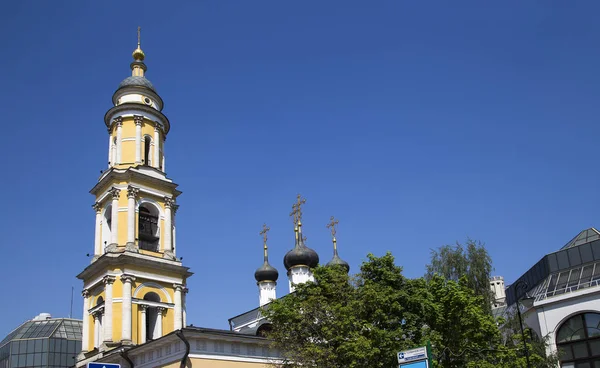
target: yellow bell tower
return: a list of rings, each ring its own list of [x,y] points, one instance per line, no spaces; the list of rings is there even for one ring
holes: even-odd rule
[[[140,31],[138,27],[138,44],[133,53],[132,74],[121,82],[112,98],[113,106],[106,113],[104,119],[108,132],[108,169],[103,172],[90,193],[95,196],[95,229],[93,261],[77,277],[83,281],[83,327],[82,350],[78,366],[107,350],[143,343],[184,327],[186,318],[185,307],[186,280],[193,274],[176,258],[175,215],[177,208],[176,199],[181,193],[174,182],[165,175],[165,141],[170,129],[169,119],[162,113],[163,101],[145,75],[147,68],[144,62],[145,56],[140,44]]]

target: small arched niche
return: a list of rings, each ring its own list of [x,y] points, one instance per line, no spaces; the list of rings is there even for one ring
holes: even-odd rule
[[[158,315],[159,312],[156,306],[148,306],[146,313],[146,319],[145,323],[146,325],[146,341],[148,341],[161,337],[160,334],[161,329],[159,324],[162,323],[162,319]],[[145,294],[143,299],[147,301],[160,303],[160,297],[157,293],[149,292]]]
[[[102,253],[106,253],[106,246],[110,244],[112,236],[112,204],[108,204],[104,209],[104,213],[102,219],[102,243],[103,247]]]
[[[146,165],[151,166],[152,162],[151,161],[151,149],[152,139],[149,135],[145,135],[144,138],[144,153],[143,164]]]

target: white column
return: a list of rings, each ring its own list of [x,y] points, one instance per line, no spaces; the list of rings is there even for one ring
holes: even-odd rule
[[[126,343],[130,343],[132,340],[132,284],[135,280],[134,276],[124,274],[120,277],[123,283],[122,314],[122,333],[121,340]]]
[[[173,198],[165,197],[165,211],[164,234],[163,247],[165,255],[170,257],[173,255],[172,240],[172,215],[171,210],[174,203]]]
[[[115,246],[118,245],[118,216],[119,200],[120,190],[116,188],[111,188],[110,192],[112,196],[111,224],[111,245]]]
[[[176,259],[176,249],[177,251],[176,242],[176,216],[179,205],[175,204],[172,207],[172,254],[174,259]]]
[[[109,168],[115,163],[111,162],[113,161],[113,137],[112,137],[110,129],[109,130],[108,134],[109,138],[109,142],[108,159],[108,166]]]
[[[135,140],[135,163],[137,164],[141,164],[141,145],[142,127],[143,117],[141,116],[134,116],[135,130],[135,135],[136,133]]]
[[[101,325],[100,321],[101,315],[101,311],[97,311],[93,314],[94,322],[94,348],[95,348],[99,347],[100,343],[101,329]]]
[[[134,187],[130,185],[127,189],[128,203],[128,222],[127,227],[128,225],[127,238],[127,246],[131,247],[135,247],[135,202],[139,189]]]
[[[122,119],[118,118],[116,125],[117,129],[117,156],[115,165],[116,164],[120,164],[122,161]]]
[[[182,315],[182,293],[184,286],[180,284],[174,284],[175,291],[174,294],[175,299],[174,314],[174,330],[178,330],[182,328],[182,324],[183,320]]]
[[[103,280],[105,284],[105,310],[103,324],[103,342],[112,342],[112,332],[113,304],[113,284],[115,280],[115,276],[105,276]]]
[[[166,159],[164,153],[164,147],[163,145],[163,149],[162,166],[162,172],[166,172],[166,168],[165,167],[166,163]]]
[[[153,333],[154,340],[163,336],[162,321],[163,313],[167,310],[163,307],[158,307],[157,310],[157,316],[156,321],[154,335]]]
[[[86,288],[82,291],[83,301],[83,309],[82,340],[82,352],[86,352],[89,351],[89,311],[88,313],[89,305],[89,292]]]
[[[140,327],[140,340],[139,344],[142,344],[146,342],[147,338],[146,323],[147,325],[147,313],[148,305],[140,304],[138,306],[140,310],[141,314],[140,323],[139,321]]]
[[[95,220],[95,229],[94,252],[94,256],[98,256],[102,255],[101,238],[101,223],[102,217],[101,212],[102,208],[98,202],[96,202],[93,206],[94,209],[96,213]]]
[[[182,301],[182,305],[183,323],[183,327],[184,329],[187,325],[187,319],[186,304],[187,294],[189,290],[187,289],[189,288],[184,288],[183,290]]]
[[[159,149],[160,145],[159,136],[159,129],[158,125],[154,125],[154,156],[152,164],[153,167],[158,168],[160,167],[159,162],[159,153],[160,153]]]

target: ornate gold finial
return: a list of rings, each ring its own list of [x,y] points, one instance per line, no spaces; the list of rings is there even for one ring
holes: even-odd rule
[[[335,241],[335,236],[337,231],[336,228],[339,223],[339,221],[332,216],[330,218],[330,222],[325,226],[329,229],[330,229],[332,237]]]
[[[145,55],[141,48],[141,27],[138,26],[137,33],[138,40],[137,44],[137,48],[134,50],[132,55],[135,60],[138,61],[143,61],[145,57]]]
[[[301,206],[306,203],[306,199],[302,198],[300,194],[298,194],[297,197],[297,202],[292,205],[292,211],[290,214],[290,218],[291,216],[294,223],[294,224],[298,224],[301,223],[302,215],[302,210]]]
[[[267,226],[265,222],[263,225],[263,227],[259,234],[263,237],[264,244],[266,245],[267,243],[268,235],[266,234],[270,231],[270,227]]]
[[[263,225],[263,228],[259,234],[262,235],[264,244],[263,246],[264,250],[264,257],[266,261],[268,257],[268,253],[267,240],[268,238],[267,234],[270,230],[270,227],[267,226],[265,222]]]

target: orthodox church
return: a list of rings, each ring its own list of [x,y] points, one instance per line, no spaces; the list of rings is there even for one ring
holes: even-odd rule
[[[263,336],[270,324],[260,316],[259,308],[229,319],[231,330],[223,330],[186,326],[186,307],[187,279],[194,274],[177,257],[176,228],[177,198],[181,194],[176,183],[166,176],[165,142],[172,124],[163,112],[164,102],[146,76],[145,54],[141,48],[138,28],[138,44],[132,55],[131,75],[120,82],[112,97],[112,107],[105,113],[104,120],[108,133],[108,166],[90,192],[94,196],[95,226],[94,250],[91,262],[77,277],[83,281],[83,315],[81,351],[77,357],[76,367],[82,367],[91,362],[117,363],[124,367],[258,367],[279,362],[279,353],[270,349],[269,341]],[[292,208],[296,245],[284,257],[290,293],[294,291],[295,285],[314,280],[312,270],[319,262],[318,253],[306,246],[302,231],[302,206],[306,201],[299,196]],[[262,234],[264,242],[264,263],[255,272],[259,295],[259,306],[264,306],[277,297],[276,288],[279,272],[269,264],[267,242],[268,227],[264,224]],[[338,256],[335,232],[337,221],[332,217],[329,227],[332,233],[334,256],[328,264],[343,265],[349,271],[349,265]]]

